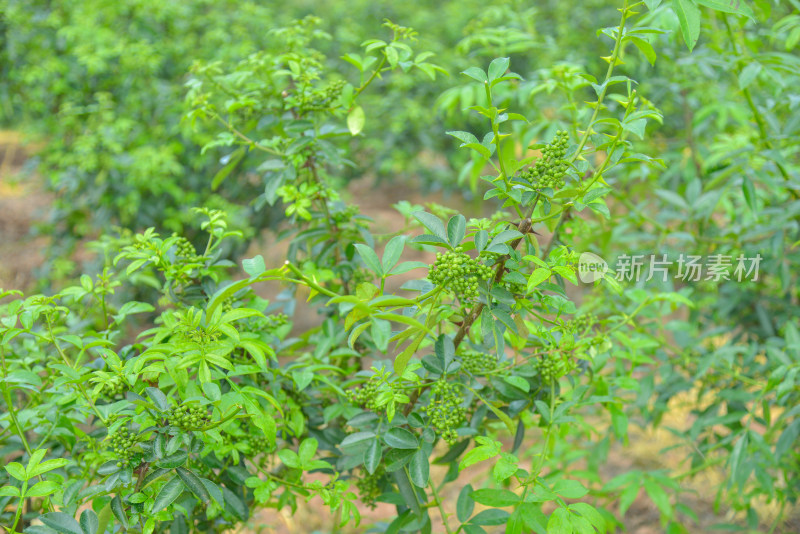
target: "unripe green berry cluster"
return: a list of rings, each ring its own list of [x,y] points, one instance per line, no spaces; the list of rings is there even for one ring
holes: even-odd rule
[[[566,330],[570,332],[581,332],[597,323],[597,318],[593,313],[588,313],[574,318],[566,323]]]
[[[542,383],[546,385],[558,381],[565,373],[565,365],[560,354],[554,353],[548,353],[538,360],[536,366],[542,380]]]
[[[129,466],[136,467],[138,461],[134,457],[135,453],[133,449],[138,442],[138,437],[130,432],[126,428],[121,428],[110,437],[111,448],[117,459],[117,467],[125,467]]]
[[[565,182],[564,178],[569,164],[563,159],[566,155],[569,140],[568,135],[565,131],[558,131],[553,141],[542,149],[542,154],[535,164],[521,171],[519,176],[530,183],[531,187],[535,189],[548,188],[556,190],[564,186]]]
[[[341,94],[346,82],[342,80],[334,80],[321,90],[316,89],[302,95],[300,101],[300,108],[302,112],[315,111],[321,111],[331,107]]]
[[[475,300],[478,296],[478,281],[483,280],[489,280],[493,274],[492,269],[462,252],[462,247],[456,247],[455,251],[443,253],[437,253],[435,263],[430,267],[428,279],[436,285],[452,291],[462,300]]]
[[[173,234],[173,237],[178,237],[178,239],[175,244],[175,253],[176,257],[183,258],[193,258],[197,256],[196,250],[193,244],[189,240],[184,237],[179,237],[175,234]]]
[[[467,371],[473,374],[482,374],[494,370],[497,365],[497,358],[493,355],[476,351],[467,351],[460,355],[463,368]]]
[[[288,316],[283,313],[277,313],[279,314],[274,314],[267,316],[268,328],[277,328],[286,325],[288,322]]]
[[[184,430],[194,430],[199,429],[207,425],[210,421],[207,410],[198,405],[179,405],[171,410],[168,416],[168,420],[169,424]]]
[[[268,438],[262,435],[257,435],[253,436],[249,436],[247,440],[252,455],[262,454],[271,452],[274,448],[272,444]]]
[[[124,382],[118,377],[114,377],[103,382],[99,393],[103,396],[112,399],[120,395],[124,394],[127,388]]]
[[[466,421],[466,410],[462,407],[463,399],[457,386],[444,380],[438,380],[431,388],[431,397],[428,405],[419,409],[428,416],[432,425],[437,431],[444,441],[451,445],[455,444],[458,440],[457,429]]]
[[[380,376],[374,375],[360,388],[350,389],[346,391],[346,395],[349,401],[355,405],[371,411],[380,411],[376,402],[379,390],[382,380]]]
[[[375,473],[371,474],[364,472],[363,476],[356,480],[356,486],[359,492],[359,497],[362,503],[373,509],[376,507],[376,500],[383,492],[383,488],[385,475],[383,469],[379,468]]]

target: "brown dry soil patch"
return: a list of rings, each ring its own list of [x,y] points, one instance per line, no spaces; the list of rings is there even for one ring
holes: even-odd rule
[[[44,217],[52,198],[37,180],[26,177],[20,170],[25,158],[18,136],[11,132],[0,132],[0,288],[24,289],[32,286],[35,269],[42,264],[46,237],[32,237],[32,226]],[[631,469],[651,470],[666,469],[676,473],[685,471],[689,445],[680,443],[665,427],[684,428],[691,424],[689,409],[677,398],[661,429],[642,431],[631,425],[630,444],[615,444],[600,474],[604,482]],[[391,205],[402,199],[421,205],[437,202],[478,216],[475,204],[468,204],[459,198],[421,192],[405,183],[375,185],[366,179],[349,184],[345,198],[361,206],[362,213],[374,219],[374,234],[389,234],[403,230],[404,219]],[[332,532],[334,519],[323,504],[316,498],[307,503],[301,501],[296,512],[268,510],[259,510],[239,532],[287,534],[302,534]],[[711,470],[685,481],[681,501],[697,514],[699,522],[687,521],[691,534],[704,534],[712,531],[711,525],[721,523],[738,524],[743,518],[729,510],[714,508],[715,491],[723,478],[721,470]],[[658,534],[666,531],[659,523],[659,511],[642,490],[624,517],[625,531],[632,534]],[[396,513],[393,506],[379,503],[375,509],[363,508],[361,526],[355,527],[351,524],[340,531],[344,533],[366,532],[375,523],[392,521]],[[269,265],[277,266],[285,252],[285,245],[276,241],[266,232],[249,250],[250,255],[263,254]],[[492,465],[486,462],[468,468],[460,480],[471,483],[476,489],[487,483]],[[528,466],[540,443],[541,434],[530,430],[523,446],[523,468]],[[460,484],[450,484],[441,491],[445,512],[453,516]],[[320,320],[299,300],[296,321],[299,329],[317,324]],[[407,249],[404,259],[430,261],[432,255]],[[776,510],[763,503],[757,508],[767,523]],[[444,532],[438,510],[431,509],[435,532]],[[442,480],[446,470],[434,465],[430,474],[436,482]],[[800,532],[800,523],[792,522],[775,532]],[[420,276],[412,272],[391,285],[396,288],[406,280]],[[263,289],[264,296],[272,296],[280,288],[274,286]],[[487,527],[490,532],[503,533],[503,527]],[[617,503],[605,503],[613,512]]]

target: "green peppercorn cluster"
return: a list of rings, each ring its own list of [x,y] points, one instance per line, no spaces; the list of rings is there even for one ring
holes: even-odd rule
[[[466,412],[462,405],[464,399],[461,395],[457,386],[444,380],[438,380],[431,388],[431,397],[428,405],[419,409],[428,416],[432,424],[444,441],[451,445],[455,444],[458,438],[456,429],[463,425],[466,419]]]
[[[274,448],[272,444],[268,438],[262,435],[252,435],[247,438],[248,445],[254,456],[260,454],[267,453],[271,452]]]
[[[111,399],[124,394],[127,388],[124,382],[118,377],[114,377],[103,382],[99,392],[101,396]]]
[[[383,493],[383,489],[385,474],[383,469],[379,468],[372,475],[365,471],[361,477],[356,480],[356,484],[361,502],[372,509],[376,508],[376,499]]]
[[[222,302],[221,307],[223,313],[227,313],[233,309],[233,305],[236,301],[234,297],[228,297]]]
[[[346,395],[349,401],[353,404],[372,411],[379,411],[376,401],[379,389],[382,381],[380,376],[374,375],[361,387],[346,390]]]
[[[497,358],[493,355],[476,351],[468,351],[460,354],[463,368],[473,374],[482,374],[494,370],[497,365]]]
[[[300,109],[302,112],[315,111],[322,111],[331,107],[340,96],[345,85],[345,81],[341,80],[334,80],[321,89],[315,89],[300,96]]]
[[[193,430],[201,428],[208,424],[210,421],[207,410],[198,405],[186,405],[182,404],[172,409],[168,416],[168,421],[170,425],[177,427],[183,430]]]
[[[548,353],[540,358],[537,362],[536,366],[542,380],[542,383],[546,385],[557,381],[566,373],[565,365],[560,354],[556,353]]]
[[[523,179],[529,182],[534,189],[549,188],[556,190],[564,186],[565,182],[564,178],[569,164],[564,160],[568,146],[568,134],[564,131],[558,131],[553,141],[542,149],[542,154],[535,164],[527,168],[520,172],[519,176]]]
[[[456,247],[455,251],[437,254],[435,263],[430,267],[428,279],[438,286],[446,288],[452,291],[463,300],[475,300],[478,296],[478,280],[489,280],[493,274],[492,269],[464,253],[462,247]]]
[[[593,313],[588,313],[574,318],[566,323],[565,327],[568,332],[582,332],[597,323],[597,318]]]
[[[138,442],[138,437],[130,432],[126,428],[121,428],[110,437],[111,449],[114,453],[117,459],[117,467],[136,467],[139,462],[135,456],[134,447]]]
[[[282,312],[277,314],[272,314],[267,317],[267,328],[277,328],[286,325],[288,322],[288,316]]]
[[[179,237],[174,245],[176,257],[185,258],[193,258],[197,256],[197,252],[193,244],[189,240],[184,237],[180,236],[180,237],[175,233],[173,233],[173,237]]]

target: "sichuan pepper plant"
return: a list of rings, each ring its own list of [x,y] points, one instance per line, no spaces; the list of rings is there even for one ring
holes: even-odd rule
[[[496,213],[483,219],[413,210],[409,232],[381,240],[370,234],[370,221],[337,195],[336,171],[349,163],[347,145],[370,126],[357,97],[376,79],[393,70],[420,70],[432,76],[439,69],[410,46],[413,30],[389,23],[393,39],[365,41],[363,53],[346,57],[359,73],[355,84],[322,69],[299,27],[296,44],[282,55],[253,54],[229,71],[222,64],[196,65],[189,88],[190,120],[215,122],[222,129],[207,147],[231,146],[230,169],[243,157],[263,157],[264,203],[281,202],[289,223],[281,236],[289,242],[287,262],[270,269],[261,255],[242,261],[243,278],[223,253],[242,238],[221,210],[197,209],[205,246],[153,230],[103,239],[96,245],[108,259],[106,271],[50,296],[4,293],[1,329],[4,415],[0,436],[4,452],[13,457],[0,478],[0,516],[14,533],[219,532],[245,523],[261,508],[296,508],[299,501],[318,497],[330,510],[337,528],[360,523],[360,504],[390,503],[397,513],[379,528],[386,532],[485,532],[487,527],[503,525],[506,532],[607,532],[620,524],[610,505],[618,499],[625,509],[642,486],[658,508],[663,524],[673,532],[681,532],[680,506],[671,504],[679,486],[664,472],[639,472],[617,484],[603,484],[596,468],[612,440],[627,440],[627,406],[636,398],[638,368],[647,362],[655,341],[642,332],[641,320],[667,314],[691,302],[679,293],[623,289],[611,276],[599,280],[591,310],[577,307],[565,287],[577,283],[575,250],[563,244],[563,232],[577,214],[598,221],[614,219],[605,200],[612,177],[632,164],[660,165],[658,160],[633,150],[630,135],[644,137],[646,124],[662,120],[659,112],[636,91],[634,81],[618,72],[623,54],[633,44],[641,49],[643,3],[623,2],[617,25],[600,31],[611,44],[601,76],[583,75],[591,100],[562,125],[552,124],[539,144],[528,144],[530,123],[524,112],[498,107],[497,94],[522,83],[506,57],[462,73],[483,88],[483,99],[471,109],[485,124],[483,132],[448,131],[472,160]],[[255,291],[268,280],[305,297],[321,313],[320,325],[292,333],[292,307],[266,302]],[[161,294],[156,302],[118,302],[114,296],[135,285],[151,287]],[[477,487],[464,483],[463,470],[476,464],[491,465],[491,475]],[[401,261],[408,247],[431,251],[431,262]],[[459,489],[455,509],[441,497],[451,483]],[[216,186],[228,186],[225,168],[213,179]],[[585,470],[571,465],[577,455],[589,462]],[[417,275],[396,289],[395,277]],[[431,466],[447,468],[443,478]]]

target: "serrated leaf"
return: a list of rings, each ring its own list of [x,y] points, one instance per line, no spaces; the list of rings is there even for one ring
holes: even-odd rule
[[[211,499],[210,494],[201,480],[195,473],[183,467],[179,467],[175,470],[185,486],[197,497],[205,504],[208,505]]]
[[[364,466],[369,474],[374,474],[380,464],[382,457],[382,448],[379,441],[376,439],[371,442],[364,454]]]
[[[413,213],[413,216],[435,236],[447,243],[447,235],[444,224],[441,219],[434,215],[423,211],[418,211]]]
[[[99,526],[99,519],[97,515],[94,511],[90,509],[86,509],[81,513],[80,520],[80,525],[82,530],[84,534],[96,534],[98,530]]]
[[[503,489],[481,489],[474,491],[471,495],[472,499],[476,502],[487,506],[500,508],[505,507],[512,506],[520,502],[521,499],[519,495],[509,490]]]
[[[161,489],[155,498],[151,509],[151,513],[154,514],[166,508],[176,500],[184,490],[184,485],[180,477],[176,475],[171,478]]]
[[[384,442],[389,446],[396,449],[414,449],[418,448],[419,444],[417,437],[409,431],[403,428],[395,427],[387,431],[383,436]]]
[[[466,230],[466,220],[464,216],[460,214],[457,214],[449,219],[447,227],[448,242],[454,247],[458,246],[464,238]]]
[[[368,246],[363,244],[355,244],[354,246],[365,263],[373,272],[379,276],[383,276],[383,268],[379,259],[374,250]]]
[[[459,494],[456,505],[456,511],[457,517],[460,522],[465,523],[470,517],[474,509],[475,502],[471,496],[473,490],[472,485],[468,484],[463,487]]]
[[[42,515],[39,519],[47,526],[63,534],[83,534],[80,524],[70,515],[62,512],[53,512]]]
[[[429,462],[428,457],[424,450],[421,449],[416,451],[412,457],[408,465],[409,478],[414,485],[420,488],[424,488],[428,485],[429,475]]]

